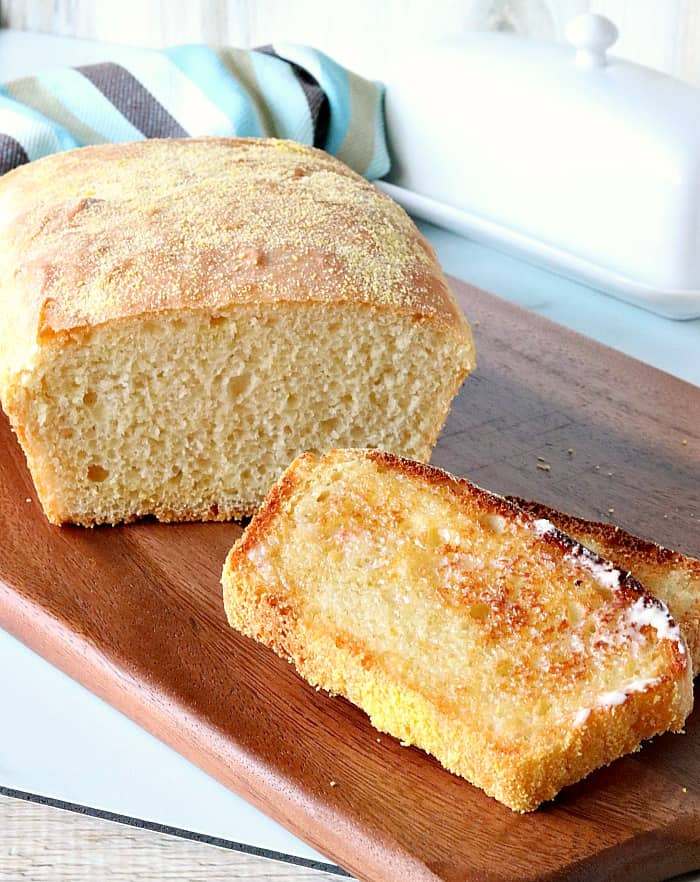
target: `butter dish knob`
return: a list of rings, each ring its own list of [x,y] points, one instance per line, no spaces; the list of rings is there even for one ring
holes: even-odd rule
[[[588,68],[605,66],[607,62],[606,52],[616,41],[618,37],[618,31],[614,23],[606,17],[598,14],[586,13],[578,16],[569,21],[565,30],[566,39],[577,50],[575,60],[577,65]]]

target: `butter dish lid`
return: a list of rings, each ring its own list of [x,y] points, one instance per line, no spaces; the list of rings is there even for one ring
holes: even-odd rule
[[[571,21],[567,29],[567,46],[497,32],[473,34],[451,43],[387,57],[378,66],[387,86],[386,113],[393,160],[393,172],[382,186],[416,215],[509,250],[566,275],[673,318],[700,317],[700,90],[673,78],[609,54],[618,35],[614,24],[601,16],[586,14]]]

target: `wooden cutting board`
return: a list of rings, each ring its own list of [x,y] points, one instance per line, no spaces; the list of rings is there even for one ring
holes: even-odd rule
[[[700,867],[700,712],[690,719],[686,736],[666,736],[570,788],[553,803],[529,816],[517,816],[464,781],[443,771],[433,759],[374,731],[363,713],[341,699],[314,692],[283,660],[226,627],[218,578],[225,555],[240,529],[236,524],[168,526],[151,523],[92,530],[50,527],[42,515],[20,451],[4,421],[0,430],[0,625],[362,880],[473,882],[564,880],[651,882]],[[700,556],[700,390],[457,281],[453,283],[474,326],[480,367],[461,390],[435,452],[434,462],[496,491],[525,495],[585,516],[614,519],[628,529]],[[536,467],[540,456],[551,466],[549,472]]]

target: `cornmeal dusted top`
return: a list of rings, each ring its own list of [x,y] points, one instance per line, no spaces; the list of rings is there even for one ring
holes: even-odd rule
[[[448,288],[433,251],[401,208],[339,161],[322,152],[287,141],[244,139],[170,139],[88,147],[47,157],[6,174],[0,182],[0,305],[14,314],[21,304],[24,320],[13,325],[38,341],[54,335],[138,315],[193,308],[219,309],[236,303],[315,302],[355,302],[441,320],[461,328],[468,342],[470,332]]]

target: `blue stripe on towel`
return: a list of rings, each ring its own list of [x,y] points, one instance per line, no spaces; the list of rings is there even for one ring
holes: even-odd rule
[[[296,63],[307,70],[318,82],[328,98],[330,109],[329,128],[324,149],[335,155],[345,138],[350,122],[351,105],[347,71],[323,53],[310,47],[291,44],[276,44],[273,47],[280,56]]]
[[[30,161],[53,153],[71,149],[80,146],[75,138],[64,128],[35,110],[24,105],[8,96],[4,89],[0,85],[0,128],[4,131],[11,132],[13,138],[22,145]]]
[[[389,172],[391,164],[386,141],[384,122],[384,103],[385,89],[381,83],[375,83],[376,90],[375,119],[374,128],[375,132],[373,157],[367,168],[361,173],[370,180],[375,180],[383,177]]]
[[[287,63],[267,53],[254,51],[250,53],[252,64],[262,92],[266,99],[276,127],[275,136],[300,142],[308,145],[313,143],[313,126],[306,98],[295,74]]]
[[[232,120],[232,134],[243,136],[263,137],[265,133],[250,97],[247,92],[231,75],[211,48],[201,45],[187,45],[174,47],[162,50],[161,54],[168,58],[182,73],[193,81],[210,100],[214,102],[223,113]]]

